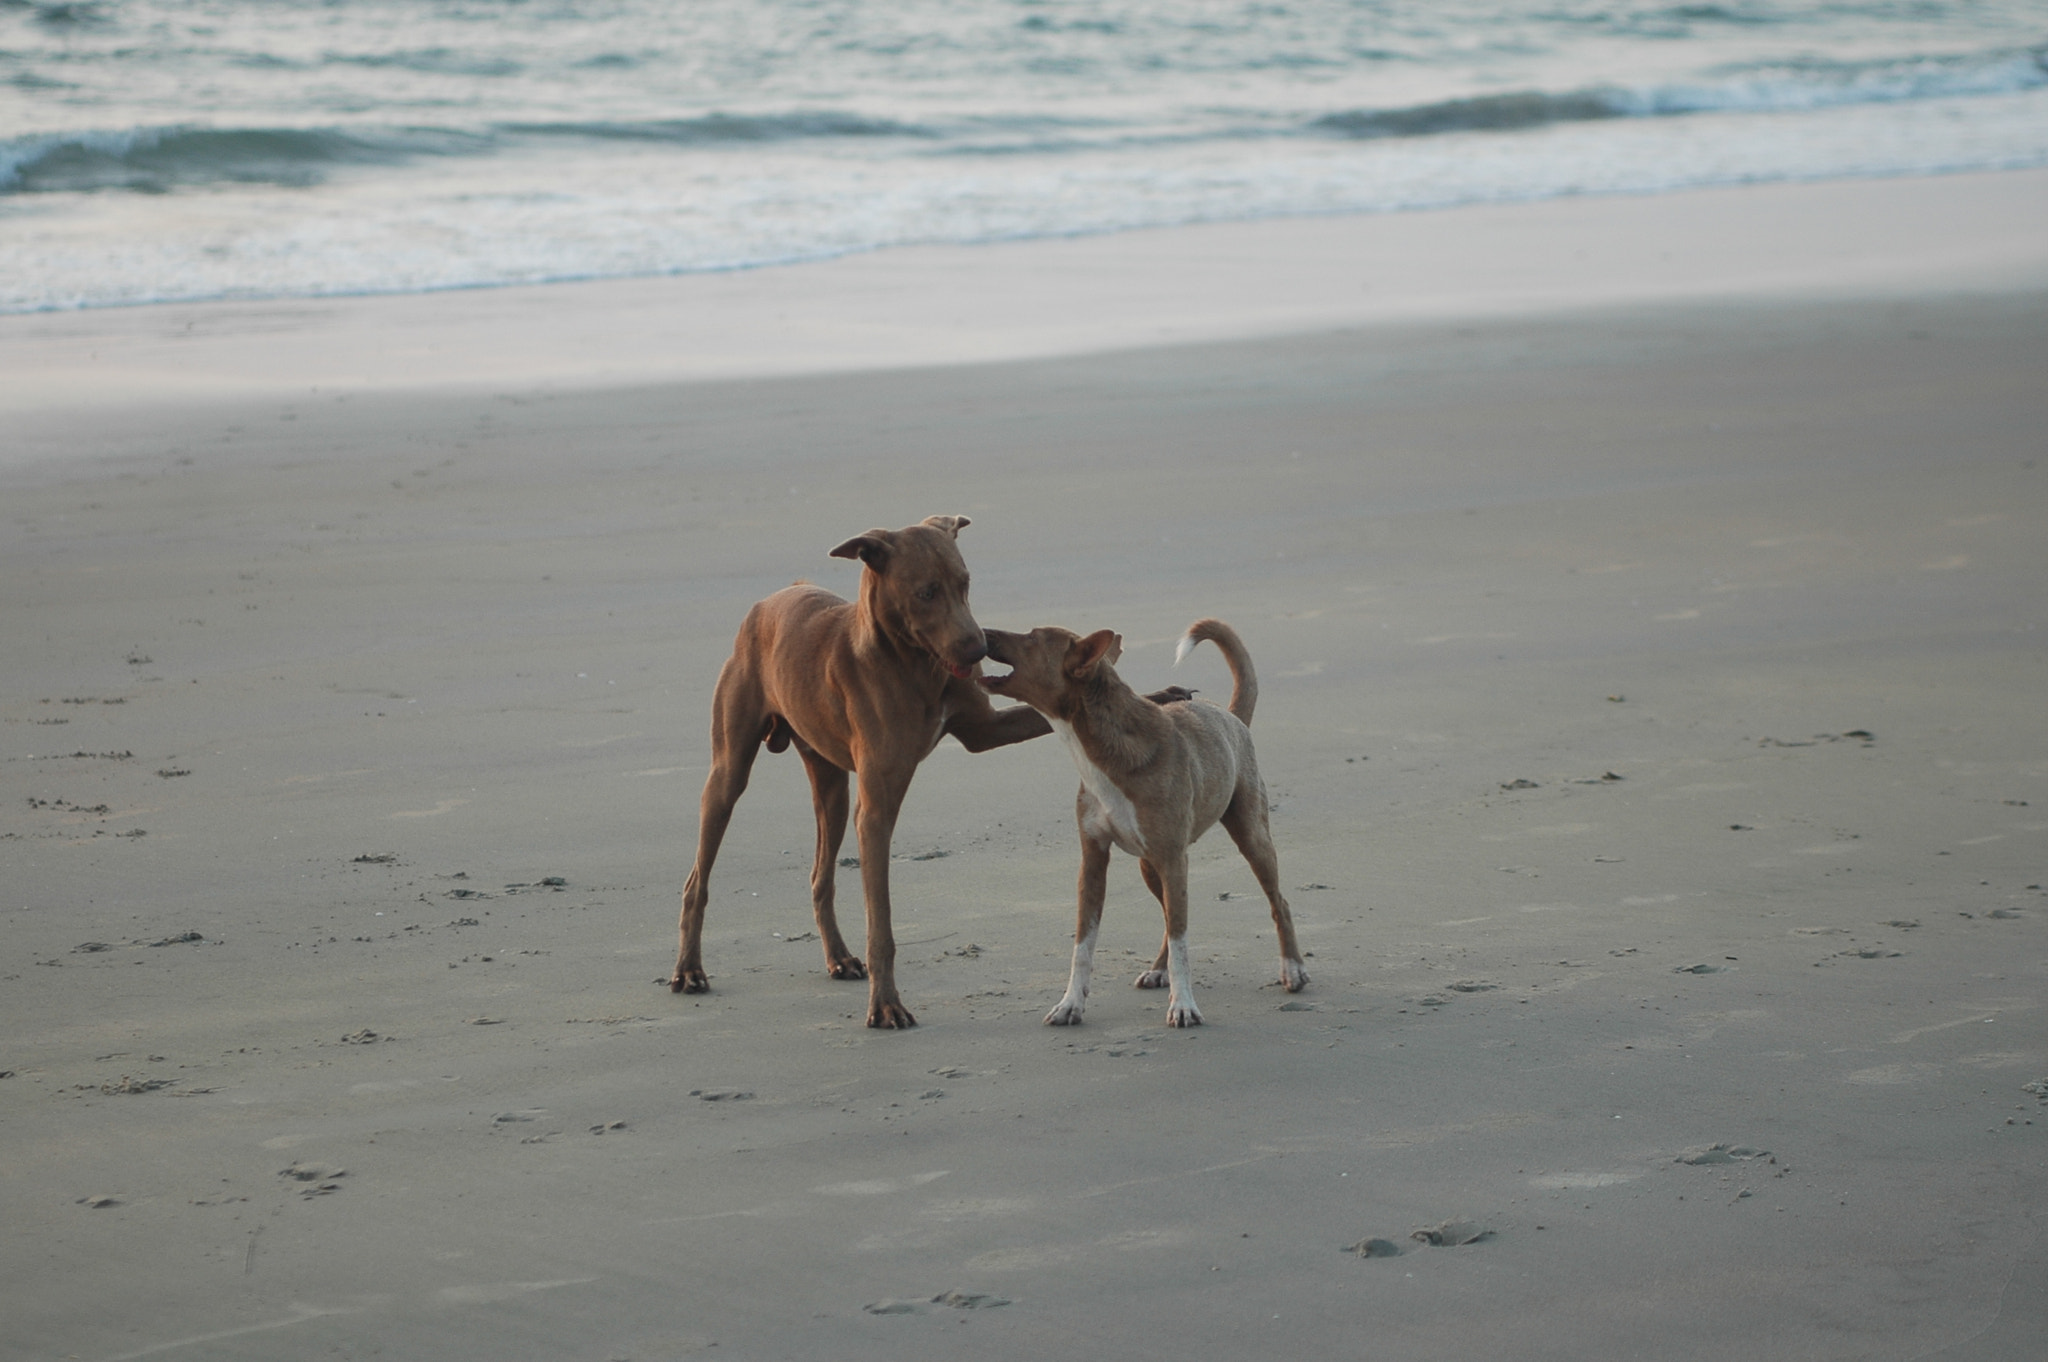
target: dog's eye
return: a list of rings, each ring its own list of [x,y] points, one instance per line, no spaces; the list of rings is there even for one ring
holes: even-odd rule
[[[916,593],[918,600],[929,602],[936,600],[940,594],[940,586],[935,583],[929,583]]]

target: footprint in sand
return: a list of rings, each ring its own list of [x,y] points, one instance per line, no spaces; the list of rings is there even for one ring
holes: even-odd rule
[[[1677,1163],[1691,1165],[1710,1165],[1742,1162],[1762,1158],[1775,1162],[1770,1151],[1722,1142],[1707,1146],[1689,1149],[1674,1159]]]
[[[1587,1190],[1622,1185],[1637,1179],[1640,1175],[1633,1172],[1568,1172],[1553,1174],[1539,1175],[1530,1179],[1531,1185],[1544,1190]]]
[[[1843,1081],[1862,1086],[1887,1086],[1911,1083],[1938,1075],[1941,1070],[1938,1064],[1923,1062],[1886,1064],[1863,1069],[1845,1075]]]
[[[914,1300],[889,1298],[862,1306],[866,1313],[877,1315],[923,1314],[933,1305],[962,1310],[998,1308],[1012,1303],[1009,1299],[989,1294],[969,1293],[953,1290],[925,1299]]]
[[[99,1084],[99,1091],[105,1095],[129,1095],[149,1093],[175,1086],[177,1079],[136,1078],[125,1075],[116,1082]]]
[[[1451,1220],[1440,1225],[1416,1229],[1409,1238],[1434,1246],[1455,1247],[1488,1241],[1495,1237],[1495,1232],[1473,1221]]]
[[[300,1189],[300,1194],[304,1199],[329,1195],[341,1189],[338,1180],[348,1175],[346,1168],[330,1168],[317,1164],[295,1163],[279,1171],[279,1176],[293,1182],[304,1184]]]
[[[1382,1238],[1369,1238],[1345,1247],[1344,1252],[1363,1258],[1388,1258],[1400,1256],[1403,1251],[1400,1246],[1392,1241]]]
[[[814,1186],[810,1190],[817,1194],[829,1196],[873,1196],[890,1194],[918,1187],[948,1176],[948,1171],[941,1170],[915,1174],[902,1178],[860,1180]]]

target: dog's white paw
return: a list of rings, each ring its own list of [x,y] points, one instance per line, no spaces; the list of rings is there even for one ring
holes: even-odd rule
[[[1283,959],[1280,980],[1287,992],[1298,992],[1310,981],[1302,961]]]
[[[1190,1001],[1170,1001],[1167,1011],[1167,1024],[1172,1027],[1183,1028],[1201,1025],[1204,1020],[1198,1008]]]
[[[1083,1008],[1082,1002],[1064,998],[1044,1018],[1044,1024],[1058,1026],[1078,1025],[1082,1022]]]
[[[1168,972],[1163,969],[1150,969],[1138,975],[1134,981],[1134,987],[1141,989],[1152,989],[1168,987],[1170,983]]]

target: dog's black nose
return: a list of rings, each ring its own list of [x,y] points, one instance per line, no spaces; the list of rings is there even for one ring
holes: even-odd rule
[[[965,650],[960,659],[961,665],[970,666],[989,656],[990,652],[985,637]]]

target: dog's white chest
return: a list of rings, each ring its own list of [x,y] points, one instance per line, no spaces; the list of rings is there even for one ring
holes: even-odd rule
[[[1091,761],[1072,726],[1062,721],[1048,719],[1053,731],[1062,739],[1079,772],[1084,790],[1092,802],[1092,810],[1083,820],[1084,830],[1095,835],[1107,834],[1114,843],[1129,854],[1143,856],[1144,843],[1135,806],[1107,775]]]

